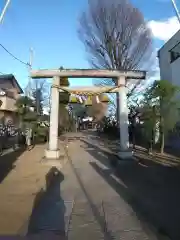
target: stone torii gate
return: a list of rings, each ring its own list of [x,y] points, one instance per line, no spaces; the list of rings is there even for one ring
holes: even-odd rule
[[[120,141],[119,158],[126,159],[132,157],[132,151],[130,151],[129,146],[128,120],[127,94],[126,84],[129,80],[134,79],[145,79],[146,75],[146,71],[130,71],[108,70],[80,69],[65,69],[61,70],[57,69],[58,70],[31,70],[31,77],[35,79],[42,78],[53,78],[51,92],[51,102],[50,121],[49,140],[49,144],[48,148],[45,153],[45,157],[48,159],[59,159],[60,155],[60,151],[58,147],[58,128],[59,106],[59,91],[68,91],[72,93],[79,94],[84,92],[91,91],[98,94],[100,92],[106,91],[107,92],[119,92],[119,117]],[[117,80],[117,86],[95,87],[66,87],[60,86],[60,78],[64,77],[73,78],[112,78]]]

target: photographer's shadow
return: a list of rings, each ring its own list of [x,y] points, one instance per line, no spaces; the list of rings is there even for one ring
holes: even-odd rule
[[[61,197],[60,186],[61,182],[64,180],[64,176],[56,167],[52,167],[51,169],[46,176],[46,190],[41,189],[36,196],[32,212],[29,223],[27,236],[28,235],[37,234],[43,234],[47,236],[47,234],[51,234],[61,236],[66,236],[65,221],[65,210],[66,210],[65,206],[64,201]]]

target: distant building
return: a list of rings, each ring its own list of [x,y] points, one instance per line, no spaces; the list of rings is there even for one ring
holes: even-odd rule
[[[17,109],[15,105],[16,101],[20,96],[23,92],[23,91],[18,82],[12,74],[8,74],[6,75],[0,75],[0,123],[2,124],[6,124],[8,123],[13,124],[17,126],[19,123],[19,118],[17,113]]]
[[[162,48],[158,51],[159,64],[160,70],[160,74],[161,80],[167,80],[171,82],[171,83],[175,85],[180,86],[180,29],[170,40],[166,42]]]

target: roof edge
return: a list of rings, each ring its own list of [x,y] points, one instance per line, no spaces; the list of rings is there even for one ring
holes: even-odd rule
[[[21,94],[25,93],[24,92],[20,85],[19,84],[17,80],[13,74],[2,74],[4,75],[0,75],[0,79],[8,79],[12,81],[14,86],[18,89],[18,93]]]
[[[178,34],[179,32],[180,34],[180,28],[169,40],[165,42],[163,46],[159,49],[157,53],[159,54],[157,54],[159,58],[160,52],[168,43],[169,42],[174,38],[174,36]]]

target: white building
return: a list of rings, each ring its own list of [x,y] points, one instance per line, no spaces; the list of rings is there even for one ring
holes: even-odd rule
[[[180,87],[180,30],[174,35],[173,35],[171,39],[165,43],[163,47],[158,51],[159,64],[160,70],[160,74],[161,80],[167,80],[171,82],[173,84]],[[172,136],[169,140],[166,140],[166,145],[175,148],[179,148],[180,140],[179,141],[179,136],[175,134],[176,135]],[[180,96],[178,93],[177,97],[180,98]]]
[[[170,40],[166,42],[162,48],[158,51],[159,64],[160,70],[160,74],[161,80],[167,80],[171,82],[171,83],[175,85],[180,86],[180,29]]]

